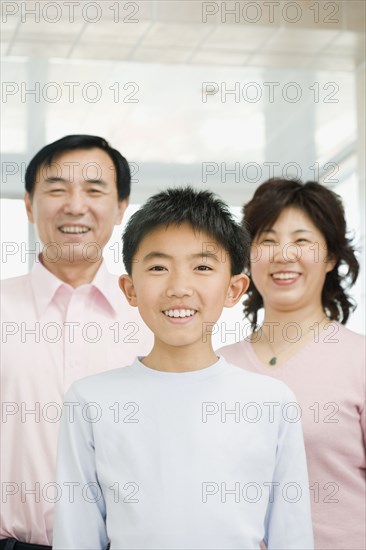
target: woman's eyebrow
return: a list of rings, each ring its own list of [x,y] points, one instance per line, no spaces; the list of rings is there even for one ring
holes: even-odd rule
[[[313,231],[309,229],[305,229],[300,228],[302,229],[297,229],[291,232],[293,234],[305,232],[310,233],[314,232]],[[271,228],[266,228],[259,232],[262,233],[272,233],[276,234],[277,233],[276,230],[275,230]]]

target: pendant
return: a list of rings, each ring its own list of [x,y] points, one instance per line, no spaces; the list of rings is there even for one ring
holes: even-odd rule
[[[275,366],[277,362],[277,357],[273,356],[269,361],[269,363],[271,366]]]

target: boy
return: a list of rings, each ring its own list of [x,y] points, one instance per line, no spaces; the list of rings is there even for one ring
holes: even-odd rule
[[[142,317],[154,334],[154,347],[146,357],[136,359],[131,366],[87,378],[74,384],[66,398],[60,441],[58,465],[58,487],[62,494],[57,504],[54,549],[104,549],[110,540],[111,549],[259,549],[262,538],[268,549],[313,549],[306,466],[299,416],[293,394],[280,382],[236,368],[217,357],[212,348],[210,333],[223,308],[235,305],[248,287],[248,278],[242,274],[248,253],[248,239],[222,202],[206,191],[197,192],[189,188],[171,189],[153,196],[130,220],[124,234],[123,257],[128,275],[121,276],[120,285],[130,305],[138,307]]]

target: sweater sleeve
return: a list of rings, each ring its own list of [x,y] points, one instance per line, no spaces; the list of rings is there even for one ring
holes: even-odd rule
[[[57,460],[57,482],[62,496],[55,505],[55,516],[53,550],[102,550],[106,548],[108,543],[105,520],[106,516],[106,508],[104,498],[98,480],[96,470],[93,430],[93,424],[86,413],[86,401],[79,397],[74,384],[66,394],[64,404],[60,429]]]
[[[294,394],[287,388],[286,393],[282,406],[282,410],[280,414],[276,461],[273,476],[273,483],[266,515],[264,543],[269,550],[275,549],[290,550],[310,550],[314,549],[310,504],[309,486],[305,451],[301,426],[301,408],[297,403]]]
[[[366,409],[365,402],[360,412],[360,420],[363,437],[363,440],[365,448],[366,448]]]

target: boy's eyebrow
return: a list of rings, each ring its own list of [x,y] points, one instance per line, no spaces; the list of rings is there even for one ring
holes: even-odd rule
[[[219,258],[218,255],[212,252],[205,251],[201,251],[203,252],[193,254],[189,256],[193,259],[197,258],[211,258],[216,261],[219,262]]]
[[[156,251],[152,251],[145,256],[142,261],[145,262],[155,258],[170,259],[172,259],[172,256],[169,255],[161,252]]]
[[[156,251],[152,251],[145,256],[142,261],[145,262],[149,261],[153,259],[163,259],[172,260],[173,256],[167,254],[162,252]],[[204,251],[192,254],[191,253],[188,257],[191,259],[202,258],[211,258],[219,263],[219,259],[217,255],[211,252],[202,252]]]

